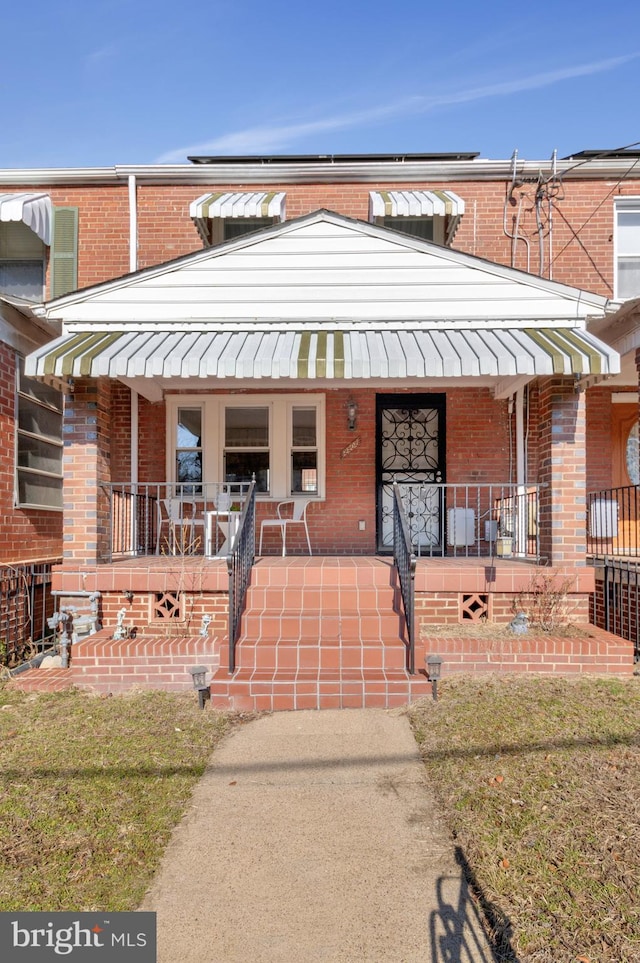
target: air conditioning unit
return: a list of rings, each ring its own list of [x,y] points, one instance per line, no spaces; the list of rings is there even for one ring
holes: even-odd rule
[[[456,547],[466,547],[475,544],[475,513],[473,509],[463,508],[448,508],[447,542],[449,546]]]

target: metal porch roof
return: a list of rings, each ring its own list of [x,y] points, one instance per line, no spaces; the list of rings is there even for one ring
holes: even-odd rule
[[[287,326],[276,329],[264,326],[254,329],[240,328],[216,331],[103,332],[66,335],[27,356],[26,373],[47,380],[104,376],[114,378],[205,378],[331,380],[380,378],[384,379],[532,375],[605,375],[619,372],[619,354],[585,330],[574,328],[505,328],[479,329],[327,330]]]

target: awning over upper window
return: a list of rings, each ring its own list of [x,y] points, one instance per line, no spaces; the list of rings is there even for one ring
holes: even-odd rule
[[[465,211],[464,201],[452,191],[444,190],[414,191],[370,191],[370,219],[396,217],[445,217],[449,219],[447,230],[447,241],[451,239],[455,233],[461,217]]]
[[[46,246],[51,244],[52,207],[50,196],[45,193],[11,193],[9,194],[0,194],[0,222],[22,222],[40,238]]]
[[[190,215],[195,222],[201,235],[206,238],[208,234],[208,220],[215,218],[272,218],[276,220],[284,220],[285,200],[286,196],[285,192],[216,192],[203,195],[195,200],[190,205]]]
[[[66,335],[27,356],[26,373],[61,382],[70,378],[89,377],[136,378],[337,379],[498,377],[548,375],[582,376],[614,374],[619,371],[619,358],[616,352],[587,331],[576,328],[411,329],[393,330],[334,330],[288,326],[275,330],[271,328],[212,331],[107,332]]]

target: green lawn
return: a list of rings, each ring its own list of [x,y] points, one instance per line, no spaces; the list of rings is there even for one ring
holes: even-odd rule
[[[429,699],[412,707],[411,717],[427,768],[455,842],[473,880],[476,895],[493,926],[500,960],[541,963],[587,960],[591,963],[637,963],[640,959],[640,682],[586,679],[574,682],[536,677],[464,679],[443,679],[437,704]],[[185,811],[191,790],[220,739],[241,717],[198,708],[195,695],[146,694],[101,699],[76,692],[38,696],[0,688],[0,910],[128,910],[140,904],[174,825]]]
[[[129,910],[137,907],[157,866],[172,829],[184,811],[194,783],[203,772],[208,756],[233,721],[231,715],[198,709],[196,696],[157,693],[113,698],[93,697],[74,692],[46,695],[26,695],[6,688],[0,690],[0,911],[42,911]]]
[[[591,963],[638,963],[640,959],[640,679],[566,681],[536,677],[448,679],[440,683],[438,703],[428,699],[412,708],[411,718],[429,774],[451,832],[475,882],[477,896],[492,923],[499,959],[542,963],[587,960]]]

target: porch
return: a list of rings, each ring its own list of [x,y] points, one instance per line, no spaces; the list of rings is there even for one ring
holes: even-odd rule
[[[58,585],[69,593],[68,603],[78,591],[100,591],[102,630],[72,643],[69,668],[33,669],[15,678],[12,684],[28,690],[49,690],[71,685],[99,693],[115,693],[134,688],[190,689],[190,666],[205,665],[213,705],[247,711],[331,707],[394,707],[432,693],[425,671],[425,656],[436,650],[444,659],[444,675],[461,671],[533,671],[569,673],[588,671],[628,675],[632,670],[632,647],[582,622],[583,633],[574,637],[493,639],[486,631],[487,604],[497,623],[512,616],[512,599],[527,587],[538,566],[512,559],[497,559],[489,566],[461,558],[418,558],[415,568],[415,601],[414,673],[407,671],[407,629],[397,570],[390,557],[261,557],[254,562],[234,658],[234,671],[229,672],[229,578],[226,560],[184,555],[175,569],[168,558],[155,556],[108,563],[89,573],[58,572]],[[587,601],[593,580],[592,569],[586,568],[577,584]],[[176,588],[182,586],[189,601],[182,606]],[[448,632],[442,637],[442,623],[448,623]]]

